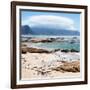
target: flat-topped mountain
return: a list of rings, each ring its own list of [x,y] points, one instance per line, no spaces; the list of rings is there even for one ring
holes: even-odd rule
[[[67,35],[71,35],[74,36],[72,35],[79,36],[80,34],[80,32],[76,30],[67,30],[56,28],[42,27],[43,26],[39,27],[38,26],[34,27],[31,27],[27,25],[23,25],[25,26],[21,26],[21,34],[24,35],[30,35],[28,34],[35,35],[61,35],[61,36],[65,35],[69,36]]]

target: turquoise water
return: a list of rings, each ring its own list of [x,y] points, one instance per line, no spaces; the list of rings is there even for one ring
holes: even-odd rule
[[[74,49],[78,51],[80,51],[80,37],[78,36],[50,36],[44,35],[46,36],[42,35],[44,36],[40,35],[39,36],[37,35],[29,36],[28,34],[27,36],[23,36],[23,38],[31,38],[29,37],[34,38],[58,38],[56,37],[61,38],[65,38],[63,39],[68,40],[63,42],[55,41],[51,42],[47,42],[41,43],[43,42],[33,43],[28,43],[28,46],[32,46],[42,48],[51,50],[60,49]],[[66,42],[69,41],[73,40],[73,39],[76,41],[74,43]]]
[[[32,45],[37,47],[44,48],[51,50],[60,49],[74,49],[78,51],[80,51],[80,44],[78,43],[73,43],[73,44],[65,42],[51,42],[49,43],[32,43]]]

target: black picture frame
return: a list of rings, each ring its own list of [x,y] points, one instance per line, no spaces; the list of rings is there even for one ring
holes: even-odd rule
[[[74,85],[87,84],[88,82],[88,71],[86,70],[88,70],[87,66],[88,68],[87,53],[87,42],[88,44],[87,40],[87,36],[88,38],[87,33],[88,32],[87,27],[88,23],[87,22],[88,18],[87,14],[88,16],[87,6],[79,5],[72,5],[60,4],[44,3],[40,3],[28,2],[12,1],[11,4],[11,87],[12,89],[19,88],[25,88],[38,87],[42,87],[55,86],[59,86]],[[60,82],[44,83],[28,84],[22,84],[18,85],[17,82],[17,73],[16,69],[17,67],[16,54],[17,56],[16,47],[17,49],[16,44],[17,40],[16,39],[17,34],[15,33],[17,33],[16,24],[16,18],[17,16],[16,11],[16,7],[19,6],[31,6],[36,7],[34,6],[41,7],[45,7],[49,8],[47,7],[58,8],[64,8],[75,9],[79,10],[78,9],[84,10],[84,22],[85,20],[84,25],[84,37],[85,35],[84,40],[84,49],[85,47],[84,56],[84,63],[85,61],[84,66],[85,66],[84,69],[84,80],[82,81],[66,82]],[[48,12],[50,12],[49,10]]]

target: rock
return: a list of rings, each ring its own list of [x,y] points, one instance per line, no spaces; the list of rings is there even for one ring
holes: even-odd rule
[[[53,68],[53,70],[58,71],[62,72],[60,71],[67,72],[80,72],[80,61],[75,61],[71,62],[63,62],[63,65],[61,65],[55,68]]]
[[[27,45],[23,43],[22,42],[21,47],[27,47]]]
[[[76,41],[74,40],[69,41],[70,44],[76,43]]]
[[[67,49],[63,50],[61,50],[61,52],[65,52],[66,53],[70,51]]]
[[[74,62],[68,62],[63,64],[65,65],[61,65],[60,68],[61,69],[68,72],[80,72],[80,62],[78,61],[72,61]]]
[[[27,42],[28,40],[29,39],[25,37],[21,37],[21,41],[23,42]]]
[[[24,46],[21,47],[21,52],[24,54],[28,52],[33,53],[50,53],[50,51],[43,49],[36,48]]]
[[[21,47],[21,52],[24,54],[28,53],[27,52],[27,47]]]
[[[31,47],[27,49],[28,52],[33,53],[50,53],[50,51],[42,49],[34,48]]]
[[[52,50],[51,53],[53,53],[61,50],[59,49],[54,49],[56,50]]]
[[[77,39],[77,37],[73,37],[72,39]]]
[[[57,39],[55,38],[50,38],[51,41],[55,41]]]
[[[72,52],[80,52],[74,49],[69,50]]]
[[[68,50],[69,49],[64,49],[60,51],[62,52],[66,52],[64,53],[71,52],[80,52],[74,49]]]
[[[23,43],[21,43],[21,53],[26,54],[27,52],[27,45]]]
[[[41,42],[45,43],[43,42],[52,42],[52,40],[50,39],[39,39],[33,38],[35,39],[31,39],[31,42],[36,43]]]
[[[60,51],[60,49],[55,49],[54,52]]]

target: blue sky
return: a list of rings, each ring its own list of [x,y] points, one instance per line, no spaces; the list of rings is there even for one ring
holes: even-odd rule
[[[63,25],[66,25],[66,28],[67,26],[70,27],[71,27],[70,24],[72,25],[72,24],[75,24],[73,25],[73,28],[77,30],[80,31],[80,14],[79,13],[62,13],[62,12],[57,13],[57,12],[40,12],[40,11],[25,11],[25,10],[23,10],[21,11],[21,22],[22,24],[29,24],[30,25],[31,24],[32,25],[33,22],[37,24],[37,23],[39,24],[42,25],[42,23],[41,24],[40,23],[43,20],[43,21],[46,21],[46,24],[48,19],[45,18],[49,18],[49,22],[50,20],[53,19],[52,21],[53,21],[53,23],[54,23],[54,21],[56,21],[57,23],[59,23],[58,25],[60,24],[61,25],[60,23],[64,23],[65,22],[66,24],[63,24]],[[49,23],[49,27],[50,25],[54,25],[54,24],[52,24],[52,22],[51,22],[51,24]],[[66,23],[65,20],[62,19],[66,19]],[[53,17],[50,19],[50,17]],[[55,20],[55,18],[56,18],[57,20]],[[60,22],[60,20],[63,22]],[[69,24],[69,22],[72,22]],[[35,19],[37,20],[35,21]],[[69,26],[68,25],[69,24]],[[47,17],[48,16],[48,17]],[[54,17],[55,16],[55,17]],[[57,18],[58,17],[58,18]],[[59,17],[60,17],[60,18]],[[54,19],[53,19],[54,18]],[[59,18],[59,19],[58,19]],[[45,20],[44,19],[45,19]],[[54,20],[54,21],[53,20]],[[45,24],[45,23],[44,24]],[[67,25],[66,24],[67,24]]]

